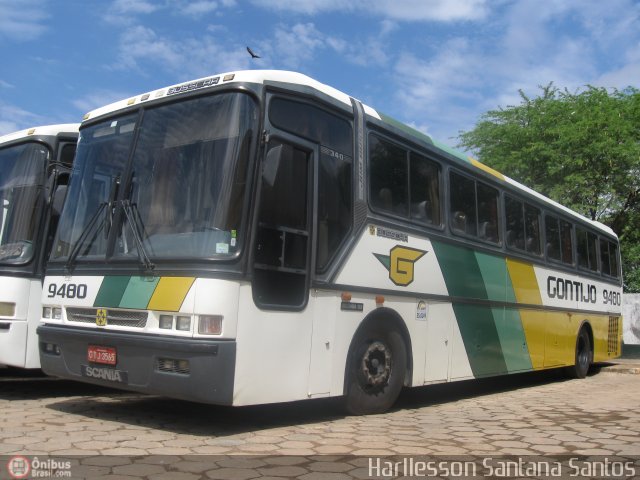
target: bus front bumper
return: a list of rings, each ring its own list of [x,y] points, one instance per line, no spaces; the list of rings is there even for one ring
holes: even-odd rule
[[[236,354],[236,342],[232,340],[216,340],[167,337],[156,335],[121,332],[45,324],[38,327],[40,357],[42,369],[48,375],[111,387],[199,402],[223,405],[232,405]],[[90,346],[115,354],[115,364],[88,362],[88,351]]]

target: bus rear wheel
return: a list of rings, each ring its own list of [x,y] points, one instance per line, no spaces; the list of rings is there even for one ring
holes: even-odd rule
[[[389,409],[396,400],[403,386],[407,365],[406,347],[403,338],[397,330],[383,327],[378,321],[358,331],[353,341],[348,355],[346,375],[347,379],[344,402],[348,413],[354,415],[361,415],[381,413]]]
[[[571,377],[580,379],[585,378],[591,366],[593,358],[590,336],[586,328],[581,328],[576,339],[575,356],[575,362],[573,366],[569,368],[569,373]]]

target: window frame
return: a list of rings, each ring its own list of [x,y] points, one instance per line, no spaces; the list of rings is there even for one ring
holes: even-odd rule
[[[475,241],[495,247],[502,247],[504,242],[502,232],[503,214],[501,198],[504,194],[502,189],[478,177],[454,168],[449,168],[447,178],[447,215],[448,219],[447,224],[451,235]],[[469,234],[453,226],[454,214],[452,206],[452,175],[457,175],[466,180],[473,182],[474,188],[474,210],[475,228],[476,234]],[[479,235],[480,220],[478,200],[478,185],[494,190],[496,193],[496,231],[498,238],[495,242]]]
[[[444,221],[445,215],[443,206],[444,204],[443,200],[444,184],[443,179],[445,170],[441,162],[433,158],[428,152],[410,147],[404,143],[391,138],[378,130],[368,129],[367,134],[366,156],[367,158],[367,182],[368,205],[370,210],[375,213],[404,222],[412,226],[426,227],[432,229],[444,231]],[[381,142],[384,142],[404,152],[404,158],[406,177],[406,215],[382,208],[374,203],[374,193],[372,187],[371,176],[372,168],[371,141],[372,136]],[[412,216],[411,208],[412,190],[412,179],[411,175],[412,167],[412,158],[416,158],[416,161],[425,161],[430,165],[436,168],[437,174],[437,194],[439,223],[431,223]]]
[[[503,196],[505,228],[505,246],[507,250],[520,253],[536,259],[546,258],[546,245],[542,245],[543,239],[543,230],[542,226],[544,209],[539,204],[526,201],[510,192],[505,192]],[[507,241],[508,231],[507,204],[507,200],[517,202],[520,204],[521,217],[523,230],[523,238],[524,244],[522,248],[512,245]],[[527,248],[527,208],[538,210],[538,230],[537,228],[538,249],[537,253]]]
[[[544,256],[548,262],[568,268],[574,268],[576,265],[576,247],[574,230],[575,226],[573,222],[566,220],[565,218],[547,210],[543,210],[544,238]],[[557,223],[558,233],[559,249],[558,251],[559,255],[558,259],[550,257],[548,253],[548,238],[547,231],[548,219],[553,218]],[[563,256],[563,248],[562,244],[563,236],[563,227],[568,225],[570,230],[569,233],[571,244],[571,262],[565,262]]]

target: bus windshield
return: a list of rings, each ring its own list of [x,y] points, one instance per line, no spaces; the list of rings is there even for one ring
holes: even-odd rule
[[[30,262],[34,254],[34,243],[37,232],[38,213],[42,200],[42,191],[44,183],[46,163],[49,157],[49,151],[47,147],[41,144],[33,142],[0,149],[0,264],[18,265]]]
[[[249,151],[257,123],[257,109],[250,97],[241,93],[223,93],[149,108],[141,115],[135,114],[113,119],[82,129],[74,171],[52,258],[76,257],[97,260],[101,258],[132,259],[228,258],[237,252],[241,239],[241,224],[248,170]],[[119,218],[120,225],[113,223]]]

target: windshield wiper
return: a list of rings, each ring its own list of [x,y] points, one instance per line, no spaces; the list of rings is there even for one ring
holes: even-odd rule
[[[72,270],[77,257],[81,251],[84,244],[88,237],[93,231],[96,224],[101,213],[107,206],[109,202],[101,202],[95,212],[81,233],[78,239],[73,246],[66,264],[66,268],[69,272]],[[99,231],[106,224],[106,217],[103,217],[101,222],[92,239],[88,246],[91,246]]]
[[[121,203],[125,216],[131,227],[140,260],[145,267],[146,270],[150,271],[155,268],[155,264],[150,259],[145,248],[138,229],[139,223],[136,219],[137,218],[133,210],[132,204],[129,199],[122,199]]]

